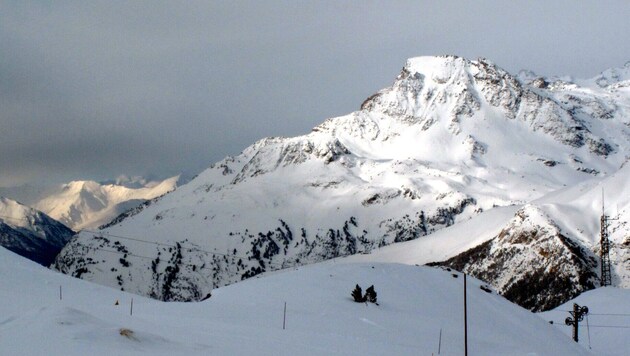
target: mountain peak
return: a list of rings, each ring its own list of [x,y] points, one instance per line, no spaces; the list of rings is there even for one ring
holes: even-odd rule
[[[430,74],[436,74],[449,75],[451,70],[456,69],[464,68],[470,61],[461,57],[450,55],[446,55],[444,56],[423,56],[410,58],[407,60],[404,69],[411,73]]]
[[[468,75],[477,75],[480,71],[487,72],[499,72],[503,75],[508,73],[500,68],[492,62],[484,58],[479,58],[476,60],[471,60],[454,55],[445,55],[441,56],[424,56],[409,58],[406,62],[402,72],[398,79],[405,77],[405,73],[413,75],[419,74],[428,80],[441,84],[447,83],[450,79],[459,77],[464,78]]]
[[[621,83],[626,82],[624,86],[629,86],[628,81],[630,81],[630,60],[621,67],[610,68],[604,71],[600,74],[594,78],[595,83],[602,88]]]
[[[175,176],[161,181],[144,182],[145,184],[137,188],[132,188],[125,185],[118,185],[111,183],[103,185],[95,181],[88,180],[82,181],[72,181],[51,192],[47,197],[37,202],[34,206],[70,227],[77,230],[88,228],[94,228],[110,221],[128,209],[136,207],[143,202],[165,194],[175,189],[177,185],[179,176]],[[127,182],[133,181],[137,183],[141,180],[137,178],[127,179]]]
[[[28,226],[28,218],[36,215],[36,210],[35,210],[16,201],[8,198],[0,197],[0,221],[4,221],[8,224],[14,226],[19,226],[21,227]]]
[[[99,189],[100,184],[94,181],[88,180],[78,180],[76,181],[72,181],[63,185],[63,190],[74,192],[78,192],[87,190],[88,191],[94,191]]]

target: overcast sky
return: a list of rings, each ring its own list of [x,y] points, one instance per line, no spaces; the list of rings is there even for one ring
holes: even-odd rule
[[[468,1],[254,1],[188,2],[48,1],[0,0],[0,186],[85,179],[107,180],[122,174],[164,177],[184,172],[197,173],[227,155],[234,155],[258,139],[268,136],[293,136],[309,132],[311,128],[328,118],[354,112],[366,97],[391,83],[409,56],[455,54],[470,58],[485,57],[511,72],[526,68],[541,74],[592,77],[608,67],[620,67],[630,59],[630,1],[524,1]]]

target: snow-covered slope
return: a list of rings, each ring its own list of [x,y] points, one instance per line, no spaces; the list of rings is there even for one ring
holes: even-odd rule
[[[34,209],[7,198],[0,197],[0,245],[16,253],[48,267],[57,255],[74,234],[74,232],[62,224],[43,213]]]
[[[101,184],[94,181],[75,181],[47,190],[44,197],[33,203],[33,206],[77,231],[87,228],[92,229],[109,222],[120,214],[141,204],[146,201],[163,195],[175,189],[178,181],[178,176],[159,182],[151,182],[132,180],[118,180],[114,183],[108,184]]]
[[[381,246],[414,239],[460,223],[494,207],[526,204],[556,190],[596,177],[604,177],[617,171],[630,154],[630,95],[614,86],[584,86],[566,82],[551,85],[516,78],[487,60],[472,61],[453,56],[410,58],[392,86],[368,98],[355,113],[325,121],[307,135],[291,138],[266,138],[252,145],[237,156],[225,158],[176,191],[145,208],[142,212],[105,229],[101,234],[82,233],[63,252],[55,265],[61,272],[164,300],[194,300],[202,297],[214,286],[226,285],[268,270],[368,251]]]
[[[409,355],[424,354],[462,355],[464,346],[462,302],[463,277],[459,274],[438,269],[390,264],[350,264],[340,263],[311,266],[250,280],[213,291],[210,299],[197,303],[166,303],[140,297],[75,279],[38,267],[0,248],[0,270],[8,272],[0,274],[0,354],[7,355],[113,355]],[[486,355],[587,355],[591,354],[544,320],[495,294],[482,291],[480,281],[468,278],[468,349],[471,354]],[[364,287],[374,285],[380,305],[353,302],[349,294],[357,283]],[[283,331],[283,314],[286,301],[286,327]],[[129,315],[131,298],[133,298],[133,315]],[[61,285],[63,300],[59,299]]]
[[[605,213],[611,218],[609,229],[611,245],[610,254],[614,286],[630,288],[630,189],[630,164],[626,165],[610,177],[588,181],[550,194],[520,208],[495,237],[442,263],[490,282],[507,298],[533,310],[547,310],[599,285],[600,219],[602,212],[602,192],[606,194],[608,207]]]
[[[572,316],[568,312],[573,310],[573,304],[576,303],[580,306],[586,306],[589,310],[583,321],[579,323],[578,334],[579,343],[599,355],[610,356],[622,356],[627,355],[630,348],[630,341],[628,337],[630,330],[630,290],[607,287],[586,292],[574,299],[548,312],[539,314],[544,320],[552,321],[554,325],[568,336],[572,336],[572,326],[565,325],[565,319]]]
[[[368,255],[355,256],[351,260],[362,261],[395,262],[410,264],[425,264],[435,262],[465,271],[491,283],[508,299],[535,310],[548,309],[566,301],[586,290],[599,286],[600,221],[603,190],[606,198],[606,214],[611,218],[610,227],[612,278],[613,285],[623,288],[630,288],[630,232],[628,224],[630,216],[630,165],[626,164],[617,173],[605,178],[596,178],[549,194],[528,204],[490,210],[469,220],[444,229],[425,238],[385,247],[374,251]]]

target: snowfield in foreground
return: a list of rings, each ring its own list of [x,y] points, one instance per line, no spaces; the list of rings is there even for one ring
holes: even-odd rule
[[[434,268],[378,263],[349,263],[339,260],[275,273],[214,290],[211,299],[196,303],[165,303],[133,295],[66,276],[43,268],[4,249],[0,249],[0,353],[6,355],[135,355],[139,354],[294,355],[436,355],[441,334],[441,355],[463,355],[463,279],[461,274]],[[497,294],[482,291],[480,281],[468,278],[469,349],[470,355],[587,355],[592,354],[539,316],[508,302]],[[353,303],[349,294],[357,283],[364,289],[374,284],[380,305]],[[285,301],[287,305],[286,330],[283,330],[283,310]],[[133,316],[129,315],[131,297],[134,301]],[[63,300],[59,300],[59,286],[63,290]]]

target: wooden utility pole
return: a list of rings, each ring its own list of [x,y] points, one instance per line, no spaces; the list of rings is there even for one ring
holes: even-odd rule
[[[466,275],[464,272],[464,334],[465,352],[465,356],[468,356],[467,341],[467,290]]]

